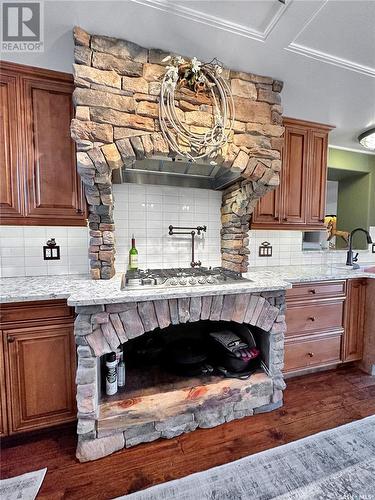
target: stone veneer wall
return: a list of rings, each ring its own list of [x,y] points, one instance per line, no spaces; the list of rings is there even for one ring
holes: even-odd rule
[[[120,449],[163,437],[168,438],[193,430],[198,427],[212,427],[234,419],[272,410],[281,406],[285,385],[282,373],[284,353],[285,315],[285,291],[247,294],[220,295],[126,303],[76,307],[75,337],[78,348],[77,386],[78,434],[77,458],[81,461],[97,459]],[[166,418],[162,418],[156,414],[147,423],[142,419],[137,424],[135,407],[124,407],[121,427],[112,426],[109,431],[98,431],[100,389],[98,385],[98,357],[117,349],[119,345],[154,329],[200,320],[233,321],[259,327],[264,332],[264,341],[260,333],[259,344],[262,350],[263,359],[267,366],[268,376],[263,378],[260,383],[253,384],[252,377],[238,389],[206,400],[191,402],[190,406]],[[230,380],[225,385],[230,386]]]
[[[158,102],[160,90],[160,82],[165,70],[162,60],[167,54],[159,50],[143,48],[133,43],[103,36],[91,35],[79,28],[74,28],[74,35],[74,76],[75,90],[73,96],[75,107],[75,116],[71,124],[71,134],[77,145],[77,168],[84,184],[86,197],[89,205],[90,248],[89,253],[92,279],[108,279],[114,275],[115,246],[113,213],[112,170],[145,158],[175,156],[160,132],[158,117]],[[267,77],[236,71],[224,70],[223,76],[229,80],[234,98],[236,117],[233,134],[218,159],[230,170],[241,173],[244,180],[227,189],[223,195],[222,218],[222,266],[236,271],[247,271],[248,233],[250,216],[259,197],[278,186],[281,166],[280,151],[283,133],[281,99],[282,82]],[[210,100],[204,95],[197,95],[186,89],[181,89],[176,98],[180,119],[192,130],[203,132],[212,124],[212,109]]]

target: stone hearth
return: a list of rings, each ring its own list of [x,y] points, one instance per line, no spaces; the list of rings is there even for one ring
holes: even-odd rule
[[[168,54],[156,49],[146,49],[128,41],[90,34],[79,28],[74,28],[75,50],[74,80],[75,88],[73,96],[75,107],[75,116],[71,124],[71,134],[77,145],[77,168],[82,179],[89,208],[90,245],[89,254],[92,279],[109,279],[115,274],[115,245],[113,212],[112,173],[124,165],[147,158],[175,157],[160,132],[158,116],[158,102],[162,77],[165,71],[164,57]],[[217,160],[230,170],[241,174],[243,180],[223,191],[221,251],[223,267],[245,273],[248,265],[248,234],[250,217],[259,198],[278,186],[281,166],[280,152],[283,132],[280,94],[283,84],[273,78],[224,69],[222,74],[228,81],[234,97],[235,111],[234,130],[227,145],[222,149]],[[182,122],[192,131],[206,132],[212,121],[212,109],[209,98],[202,94],[197,95],[188,89],[181,89],[176,96],[177,111]]]
[[[78,434],[77,458],[81,461],[95,460],[120,449],[160,438],[171,438],[199,427],[211,427],[257,413],[270,411],[281,406],[285,385],[281,371],[283,367],[285,322],[285,291],[272,292],[232,294],[173,299],[166,299],[127,303],[120,303],[76,307],[75,335],[78,355],[77,382]],[[207,320],[233,322],[253,326],[257,332],[257,342],[262,354],[263,369],[246,380],[212,377],[206,380],[187,379],[160,393],[156,391],[136,392],[126,389],[112,398],[102,398],[99,379],[100,357],[115,350],[123,343],[126,358],[126,342],[153,330],[166,328],[170,326]]]

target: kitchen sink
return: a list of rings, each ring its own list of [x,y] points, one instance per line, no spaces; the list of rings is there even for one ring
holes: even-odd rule
[[[361,264],[359,263],[360,268],[356,269],[352,267],[345,264],[332,264],[331,267],[336,269],[340,269],[349,271],[354,270],[352,271],[358,270],[365,271],[363,272],[375,273],[375,264]]]
[[[332,264],[331,267],[336,269],[353,270],[352,266],[348,266],[345,264]]]

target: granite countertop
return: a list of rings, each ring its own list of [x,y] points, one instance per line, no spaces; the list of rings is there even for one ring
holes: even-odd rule
[[[258,280],[255,276],[249,281],[242,281],[237,283],[221,285],[217,287],[214,285],[159,289],[155,288],[141,289],[132,289],[124,291],[120,289],[121,281],[120,274],[109,280],[94,281],[87,276],[49,276],[14,278],[6,278],[0,279],[0,303],[6,303],[28,301],[60,299],[68,299],[68,304],[72,306],[154,300],[168,298],[176,298],[190,296],[217,295],[235,293],[257,292],[283,290],[291,286],[282,280],[272,276]]]
[[[70,306],[139,301],[190,296],[195,296],[284,290],[291,287],[293,283],[362,277],[375,278],[375,274],[364,270],[367,267],[375,267],[375,263],[369,263],[368,266],[362,265],[362,269],[355,271],[334,265],[282,266],[253,268],[243,276],[251,280],[220,286],[210,285],[206,286],[160,289],[136,289],[124,291],[120,290],[121,275],[116,276],[110,280],[94,281],[87,275],[51,276],[25,277],[4,278],[0,279],[0,303],[6,303],[43,300],[67,299]]]
[[[354,270],[342,264],[300,265],[261,267],[252,268],[243,276],[252,280],[254,276],[259,280],[264,279],[276,278],[291,283],[301,283],[306,282],[345,279],[365,277],[370,278],[375,278],[375,262],[361,264],[360,270]],[[372,268],[372,272],[365,270]]]

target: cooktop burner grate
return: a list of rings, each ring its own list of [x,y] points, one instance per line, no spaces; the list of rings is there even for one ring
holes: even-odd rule
[[[191,286],[214,285],[228,283],[233,283],[239,281],[248,281],[238,273],[218,267],[212,268],[202,267],[200,268],[181,268],[159,269],[150,269],[144,270],[128,271],[123,275],[122,284],[122,289],[133,288],[149,288],[158,287],[165,288],[172,287]]]

